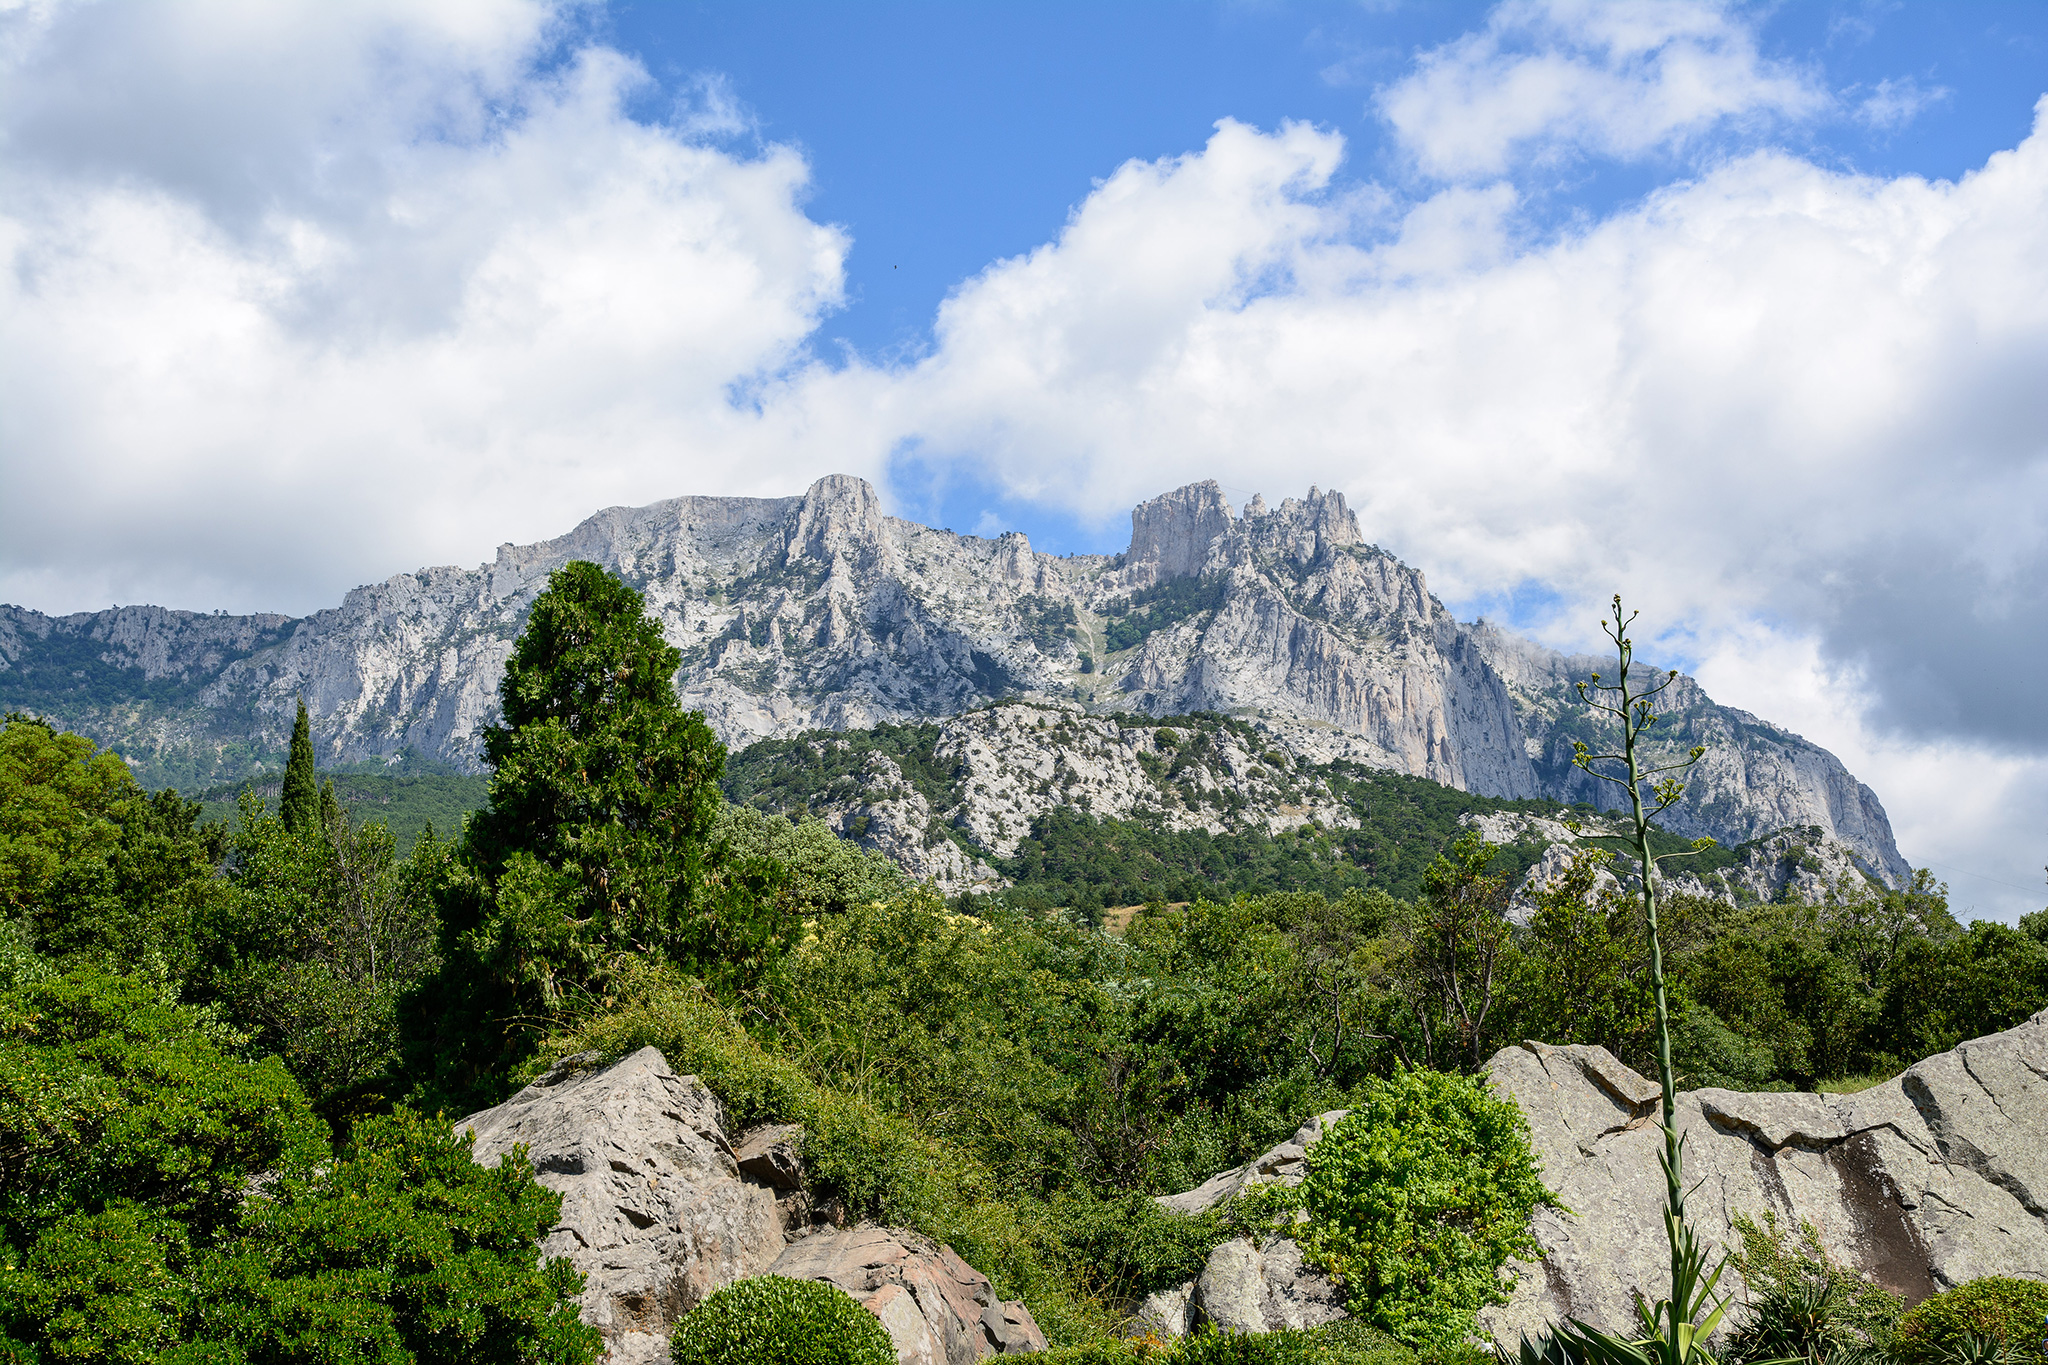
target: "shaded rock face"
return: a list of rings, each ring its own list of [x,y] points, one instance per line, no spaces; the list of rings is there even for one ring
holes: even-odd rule
[[[650,1365],[668,1360],[670,1336],[678,1320],[714,1291],[739,1279],[770,1273],[831,1282],[860,1299],[889,1329],[903,1365],[968,1365],[991,1355],[1045,1350],[1045,1339],[1021,1303],[995,1300],[988,1281],[947,1248],[901,1230],[865,1226],[844,1231],[814,1223],[801,1164],[802,1128],[768,1124],[733,1137],[720,1102],[695,1076],[677,1076],[651,1046],[599,1070],[590,1055],[566,1059],[505,1103],[462,1120],[455,1131],[474,1135],[473,1157],[488,1166],[524,1144],[538,1182],[564,1196],[560,1220],[541,1240],[541,1255],[567,1258],[586,1278],[580,1315],[604,1335],[607,1365]]]
[[[1689,1215],[1704,1242],[1738,1246],[1732,1219],[1776,1214],[1781,1227],[1813,1223],[1830,1254],[1912,1301],[1982,1276],[2048,1277],[2048,1010],[2012,1030],[1962,1044],[1877,1087],[1854,1095],[1752,1094],[1707,1089],[1679,1095],[1675,1120],[1684,1137]],[[1574,1316],[1611,1331],[1632,1326],[1632,1300],[1639,1289],[1653,1300],[1669,1290],[1656,1086],[1598,1047],[1526,1045],[1501,1050],[1488,1065],[1489,1084],[1514,1099],[1528,1117],[1546,1181],[1571,1213],[1539,1210],[1532,1225],[1544,1255],[1539,1266],[1523,1267],[1511,1303],[1482,1314],[1482,1324],[1504,1343],[1557,1317]]]
[[[790,1245],[773,1265],[772,1274],[831,1283],[861,1302],[888,1328],[900,1365],[970,1365],[994,1355],[1045,1351],[1046,1339],[1021,1303],[996,1300],[987,1278],[964,1263],[952,1250],[898,1229],[864,1226],[842,1231],[818,1231]]]
[[[1422,574],[1365,542],[1340,493],[1319,492],[1234,514],[1214,482],[1187,486],[1135,508],[1129,549],[1119,557],[1040,555],[1023,536],[967,537],[884,516],[873,487],[855,477],[828,476],[799,498],[678,498],[642,508],[607,508],[556,540],[500,551],[477,569],[427,568],[349,592],[340,606],[305,618],[215,617],[144,607],[58,618],[0,607],[0,705],[26,705],[122,750],[149,781],[246,777],[255,758],[281,763],[299,695],[307,699],[322,763],[393,757],[410,750],[474,769],[506,657],[549,573],[574,558],[597,561],[640,589],[682,659],[677,691],[731,745],[807,730],[950,716],[1011,695],[1162,716],[1206,709],[1256,716],[1313,753],[1312,741],[1366,762],[1491,795],[1605,799],[1568,762],[1578,715],[1567,684],[1585,665],[1489,627],[1460,625],[1430,593]],[[1672,827],[1734,843],[1789,825],[1818,825],[1890,878],[1904,875],[1881,804],[1826,752],[1748,715],[1715,706],[1687,679],[1672,743],[1709,742],[1713,751]],[[1134,598],[1190,581],[1206,587],[1178,609],[1146,612]],[[1141,638],[1111,652],[1110,626],[1143,619]],[[125,691],[147,707],[105,701]]]
[[[541,1242],[542,1255],[567,1258],[586,1278],[580,1312],[605,1337],[611,1362],[665,1361],[673,1323],[710,1293],[733,1281],[766,1272],[785,1247],[774,1189],[742,1175],[734,1160],[718,1099],[694,1076],[676,1076],[656,1050],[646,1048],[601,1071],[579,1070],[575,1059],[558,1066],[503,1104],[461,1120],[455,1131],[475,1133],[474,1159],[491,1165],[523,1143],[540,1183],[564,1196],[560,1220]]]

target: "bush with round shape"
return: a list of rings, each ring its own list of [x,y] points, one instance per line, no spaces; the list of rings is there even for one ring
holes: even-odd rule
[[[1897,1355],[1908,1365],[1933,1365],[1959,1354],[1970,1336],[1999,1343],[2011,1360],[2036,1365],[2043,1361],[2044,1316],[2048,1316],[2048,1283],[2009,1277],[1988,1277],[1974,1280],[1923,1301],[1900,1318],[1897,1329]]]
[[[673,1365],[896,1365],[896,1352],[886,1329],[852,1297],[830,1284],[770,1275],[738,1281],[713,1293],[682,1319],[672,1338]]]
[[[1403,1071],[1365,1085],[1355,1106],[1309,1153],[1309,1174],[1298,1192],[1309,1221],[1297,1236],[1309,1259],[1347,1287],[1353,1314],[1408,1346],[1432,1352],[1453,1348],[1474,1333],[1477,1310],[1507,1300],[1512,1281],[1502,1274],[1510,1257],[1532,1257],[1537,1250],[1528,1225],[1533,1208],[1555,1202],[1541,1181],[1525,1121],[1513,1102],[1488,1091],[1482,1078],[1427,1071]]]

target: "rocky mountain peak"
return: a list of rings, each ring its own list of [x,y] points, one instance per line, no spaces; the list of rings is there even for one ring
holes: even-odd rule
[[[1277,509],[1268,512],[1261,497],[1248,504],[1240,528],[1254,552],[1281,557],[1299,566],[1328,562],[1339,548],[1364,543],[1357,521],[1340,491],[1322,492],[1312,487],[1306,499],[1285,498]]]
[[[1132,535],[1125,559],[1139,587],[1195,575],[1210,569],[1217,550],[1228,543],[1236,529],[1234,517],[1218,483],[1210,480],[1183,487],[1138,505],[1132,512]]]
[[[1260,554],[1281,559],[1300,567],[1329,561],[1337,549],[1364,543],[1357,521],[1340,492],[1311,488],[1306,498],[1287,498],[1271,509],[1261,495],[1254,495],[1240,516],[1234,516],[1220,486],[1211,480],[1187,486],[1140,504],[1132,513],[1132,536],[1125,563],[1133,586],[1142,587],[1206,573],[1223,572]]]
[[[491,564],[397,574],[307,618],[199,616],[144,607],[61,618],[0,606],[0,707],[27,707],[119,749],[150,783],[238,780],[281,757],[299,695],[307,698],[323,762],[349,762],[417,753],[473,769],[507,655],[548,575],[572,558],[599,562],[638,588],[682,659],[676,691],[731,746],[805,731],[951,717],[1008,697],[1158,717],[1213,711],[1288,732],[1300,752],[1367,763],[1491,796],[1612,801],[1571,765],[1571,740],[1598,737],[1570,685],[1588,665],[1486,626],[1462,626],[1429,592],[1421,572],[1366,544],[1341,493],[1315,489],[1272,507],[1254,497],[1237,517],[1214,481],[1197,482],[1138,505],[1126,556],[1042,554],[1024,536],[968,537],[887,516],[866,480],[835,474],[788,498],[681,497],[639,508],[607,507],[553,541],[501,548]],[[1749,715],[1718,706],[1688,680],[1668,693],[1668,743],[1709,747],[1685,805],[1665,818],[1671,829],[1737,844],[1789,826],[1817,826],[1895,881],[1906,872],[1879,801],[1823,749]]]
[[[801,500],[789,533],[787,563],[801,558],[829,566],[836,557],[852,565],[874,560],[882,542],[882,511],[879,497],[870,483],[853,475],[828,475],[814,482]]]

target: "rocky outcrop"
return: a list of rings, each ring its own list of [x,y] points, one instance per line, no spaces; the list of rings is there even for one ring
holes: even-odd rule
[[[1195,1189],[1177,1195],[1155,1196],[1155,1202],[1168,1211],[1185,1215],[1201,1214],[1259,1185],[1271,1183],[1287,1187],[1298,1186],[1307,1175],[1307,1151],[1349,1111],[1335,1110],[1313,1117],[1301,1126],[1289,1139],[1242,1166],[1219,1174]]]
[[[1734,1217],[1813,1225],[1831,1255],[1912,1302],[1978,1276],[2048,1276],[2048,1012],[2023,1024],[1925,1060],[1891,1081],[1854,1095],[1753,1094],[1703,1089],[1678,1096],[1676,1120],[1684,1139],[1689,1212],[1703,1241],[1735,1245]],[[1539,1210],[1533,1224],[1542,1264],[1522,1267],[1512,1302],[1482,1315],[1482,1323],[1502,1342],[1567,1315],[1613,1331],[1631,1326],[1634,1295],[1660,1296],[1668,1271],[1656,1086],[1599,1048],[1526,1044],[1499,1052],[1488,1065],[1489,1084],[1514,1099],[1527,1116],[1546,1181],[1568,1211]]]
[[[1460,625],[1430,592],[1422,574],[1367,543],[1338,492],[1232,510],[1214,483],[1194,484],[1138,506],[1125,554],[1059,557],[1034,551],[1023,536],[967,537],[884,516],[874,488],[854,477],[829,476],[797,498],[678,498],[641,508],[608,508],[552,542],[501,547],[488,565],[423,569],[349,592],[340,606],[305,618],[208,616],[143,607],[60,618],[0,607],[0,706],[27,706],[122,750],[150,782],[245,778],[257,762],[281,763],[298,696],[307,699],[323,763],[389,758],[411,751],[473,769],[506,657],[549,573],[572,559],[593,559],[638,586],[682,659],[675,686],[727,742],[957,714],[1009,695],[1159,716],[1209,710],[1255,718],[1317,758],[1346,757],[1495,796],[1609,800],[1570,765],[1570,738],[1585,728],[1568,686],[1588,666],[1488,627]],[[1745,714],[1716,706],[1689,679],[1675,692],[1672,743],[1708,742],[1711,751],[1672,827],[1734,844],[1786,826],[1817,826],[1894,881],[1905,872],[1880,803],[1823,750]]]
[[[1164,1338],[1182,1337],[1207,1322],[1219,1330],[1260,1332],[1311,1327],[1346,1317],[1341,1290],[1326,1276],[1305,1263],[1299,1245],[1290,1239],[1274,1237],[1261,1240],[1234,1238],[1213,1249],[1198,1279],[1152,1294],[1139,1304],[1132,1318],[1133,1330]],[[1289,1139],[1242,1166],[1217,1175],[1195,1189],[1177,1195],[1156,1197],[1154,1202],[1171,1212],[1187,1215],[1201,1214],[1261,1184],[1298,1185],[1307,1177],[1307,1151],[1346,1113],[1339,1109],[1307,1120]]]
[[[868,1226],[844,1230],[813,1219],[801,1164],[802,1128],[769,1124],[732,1137],[718,1098],[694,1076],[677,1076],[651,1046],[605,1068],[590,1054],[566,1059],[508,1101],[460,1121],[456,1133],[473,1135],[473,1159],[491,1165],[522,1146],[539,1183],[563,1195],[560,1220],[541,1240],[541,1255],[567,1258],[586,1278],[579,1311],[605,1337],[607,1365],[647,1365],[667,1359],[674,1324],[714,1290],[743,1278],[769,1273],[832,1282],[863,1302],[888,1328],[903,1365],[969,1365],[992,1355],[1044,1350],[1046,1341],[1022,1304],[995,1300],[988,1281],[946,1248],[906,1231]]]
[[[1194,1289],[1195,1325],[1207,1323],[1224,1332],[1265,1332],[1313,1327],[1346,1318],[1340,1291],[1329,1278],[1305,1263],[1300,1246],[1289,1238],[1274,1238],[1259,1242],[1239,1237],[1214,1248]]]
[[[694,1076],[676,1076],[654,1048],[646,1048],[605,1069],[589,1071],[587,1058],[569,1058],[505,1103],[462,1120],[455,1131],[474,1133],[473,1158],[491,1165],[523,1144],[540,1183],[564,1196],[560,1219],[541,1241],[542,1255],[567,1258],[586,1278],[581,1315],[604,1335],[613,1365],[665,1360],[673,1324],[711,1292],[736,1280],[767,1272],[784,1250],[784,1231],[773,1187],[742,1175],[734,1160],[719,1100]]]
[[[1710,897],[1731,905],[1766,904],[1794,900],[1812,904],[1858,899],[1881,887],[1885,879],[1856,851],[1830,837],[1817,825],[1784,829],[1734,848],[1735,864],[1699,872],[1685,859],[1664,864],[1659,883],[1673,893]],[[1568,827],[1558,820],[1514,811],[1465,813],[1458,823],[1496,844],[1540,845],[1543,852],[1517,885],[1507,911],[1511,921],[1525,925],[1534,911],[1536,894],[1563,878],[1587,837],[1630,838],[1624,820],[1585,816]],[[1595,877],[1595,895],[1621,886],[1623,880],[1604,868]],[[1619,864],[1625,869],[1634,864],[1624,857]],[[1626,884],[1638,885],[1631,873]]]
[[[995,1355],[1041,1352],[1047,1348],[1044,1336],[1021,1303],[997,1301],[986,1277],[965,1264],[952,1250],[898,1229],[865,1226],[849,1230],[815,1232],[788,1247],[774,1264],[772,1274],[832,1283],[865,1305],[888,1329],[902,1365],[970,1365]]]

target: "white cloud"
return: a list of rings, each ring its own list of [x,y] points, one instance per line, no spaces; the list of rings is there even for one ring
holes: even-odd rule
[[[1774,152],[1741,157],[1577,232],[1531,246],[1503,230],[1511,192],[1450,189],[1397,213],[1384,198],[1330,192],[1340,139],[1302,126],[1265,134],[1226,122],[1202,154],[1124,167],[1078,210],[1057,242],[987,269],[945,304],[935,352],[901,377],[849,374],[815,382],[809,396],[883,384],[892,431],[916,440],[923,461],[955,459],[1018,494],[1096,516],[1197,476],[1280,495],[1317,483],[1346,490],[1370,537],[1423,567],[1448,599],[1477,599],[1534,579],[1562,594],[1566,615],[1538,626],[1560,644],[1585,644],[1598,602],[1625,584],[1734,703],[1782,719],[1785,688],[1820,687],[1844,719],[1827,738],[1893,805],[1911,857],[1958,847],[1946,863],[2025,886],[2048,841],[2036,813],[1982,796],[2048,791],[2048,718],[2017,683],[2047,666],[2048,397],[2039,386],[2048,338],[2048,126],[1955,184],[1849,176]]]
[[[1911,76],[1895,79],[1881,79],[1856,105],[1856,119],[1872,128],[1881,131],[1891,131],[1904,126],[1928,108],[1947,99],[1952,93],[1945,87],[1922,88]]]
[[[731,93],[706,83],[665,127],[620,112],[645,75],[576,35],[575,12],[501,0],[443,6],[57,7],[0,12],[0,597],[62,610],[130,600],[306,611],[362,578],[558,533],[595,507],[694,492],[791,492],[830,469],[884,476],[891,453],[1096,520],[1198,477],[1278,497],[1317,484],[1345,490],[1371,538],[1422,567],[1453,602],[1542,584],[1563,606],[1536,628],[1560,645],[1589,644],[1597,603],[1625,583],[1721,697],[1828,742],[1888,801],[1908,856],[2031,887],[2047,841],[2048,717],[2026,688],[2048,659],[2048,237],[2048,125],[1954,184],[1856,177],[1767,150],[1725,160],[1630,207],[1540,242],[1521,236],[1513,182],[1455,183],[1418,201],[1337,182],[1343,140],[1303,124],[1266,132],[1226,120],[1201,150],[1117,169],[1076,209],[1056,239],[966,280],[940,310],[930,352],[904,367],[816,365],[805,347],[841,295],[846,238],[803,213],[807,167],[787,148],[741,156],[700,139],[745,126]],[[1729,12],[1714,7],[1514,4],[1470,39],[1427,55],[1386,106],[1426,169],[1457,178],[1564,154],[1638,155],[1735,120],[1801,118],[1819,97],[1804,76],[1769,64]]]
[[[1496,176],[1529,159],[1546,161],[1588,154],[1630,159],[1673,150],[1730,122],[1755,126],[1810,117],[1828,109],[1832,99],[1812,74],[1760,55],[1752,26],[1732,6],[1710,0],[1506,0],[1491,10],[1482,28],[1420,55],[1413,72],[1380,92],[1375,104],[1423,172],[1444,179]]]
[[[551,535],[592,507],[696,491],[780,490],[805,467],[751,396],[797,362],[820,315],[841,300],[845,237],[803,215],[807,166],[787,148],[743,158],[623,116],[621,101],[647,78],[605,48],[557,45],[561,15],[512,0],[431,6],[73,7],[7,17],[1,85],[0,272],[0,439],[12,492],[0,505],[0,596],[61,609],[136,600],[309,610],[361,576],[429,560],[477,560],[497,541]],[[694,106],[698,122],[735,117],[714,86]],[[819,447],[814,473],[843,462],[843,452]],[[748,458],[766,440],[778,460]]]

